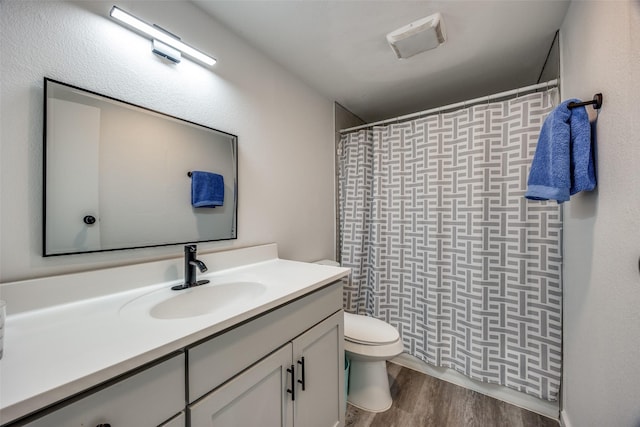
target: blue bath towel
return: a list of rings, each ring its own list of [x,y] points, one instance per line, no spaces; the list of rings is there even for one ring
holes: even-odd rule
[[[581,102],[575,98],[562,103],[551,112],[544,122],[539,138],[528,179],[528,187],[525,197],[534,200],[555,200],[559,203],[569,200],[569,196],[584,190],[590,191],[594,189],[596,184],[591,139],[591,126],[585,107],[578,107],[570,110],[567,105],[572,102]]]
[[[191,177],[192,181],[191,186],[191,200],[192,206],[197,208],[222,206],[224,199],[224,183],[223,176],[215,173],[199,171],[193,171]]]

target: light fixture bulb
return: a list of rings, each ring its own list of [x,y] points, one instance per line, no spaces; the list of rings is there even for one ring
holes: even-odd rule
[[[124,11],[116,6],[113,6],[110,13],[111,17],[141,32],[146,34],[152,38],[158,40],[167,45],[172,47],[193,58],[210,66],[216,63],[215,59],[201,52],[155,27]]]

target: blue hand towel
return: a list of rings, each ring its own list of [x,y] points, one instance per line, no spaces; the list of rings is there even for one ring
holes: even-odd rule
[[[578,107],[570,110],[567,105],[572,102],[581,102],[575,98],[562,103],[552,111],[546,119],[543,125],[529,175],[527,192],[524,197],[534,200],[555,200],[559,203],[569,200],[569,196],[584,190],[590,191],[594,189],[596,185],[591,141],[591,127],[585,107]]]
[[[223,205],[224,197],[224,183],[223,176],[215,173],[199,171],[193,171],[191,178],[191,200],[192,206],[197,208],[204,207],[214,207]]]

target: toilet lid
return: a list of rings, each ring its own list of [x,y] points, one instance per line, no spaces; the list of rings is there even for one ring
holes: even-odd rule
[[[363,344],[375,344],[379,345],[393,343],[399,339],[399,333],[393,326],[381,320],[372,317],[361,315],[357,315],[345,312],[344,315],[344,337],[350,341]]]

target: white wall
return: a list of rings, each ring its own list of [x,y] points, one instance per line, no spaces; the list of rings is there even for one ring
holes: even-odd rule
[[[640,276],[638,270],[640,249],[640,2],[632,0],[620,1],[579,1],[573,0],[561,29],[562,90],[564,99],[574,97],[589,99],[597,92],[603,92],[604,102],[597,124],[597,163],[598,189],[592,193],[579,195],[565,205],[564,377],[562,392],[563,420],[567,426],[579,427],[602,426],[622,426],[637,427],[640,423]]]
[[[269,242],[278,242],[281,258],[309,260],[334,257],[334,206],[333,105],[188,2],[152,2],[138,1],[118,2],[119,6],[149,22],[156,23],[179,35],[186,41],[217,57],[219,63],[210,69],[186,60],[176,66],[168,65],[150,52],[150,41],[112,21],[107,15],[114,2],[71,2],[3,0],[0,4],[1,81],[0,98],[0,278],[2,282],[177,256],[182,254],[181,246],[45,258],[41,257],[42,233],[42,138],[43,77],[49,77],[238,135],[239,139],[239,201],[238,240],[199,245],[202,252]]]

